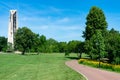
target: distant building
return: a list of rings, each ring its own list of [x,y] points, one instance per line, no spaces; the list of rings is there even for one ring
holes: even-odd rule
[[[17,30],[18,26],[17,28],[17,10],[10,10],[9,24],[8,29],[8,50],[10,51],[14,49],[14,35]]]

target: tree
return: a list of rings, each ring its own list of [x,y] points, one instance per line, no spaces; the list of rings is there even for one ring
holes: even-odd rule
[[[86,48],[89,48],[87,49],[89,54],[92,60],[93,59],[99,59],[100,62],[100,59],[104,58],[106,54],[105,50],[105,46],[104,39],[100,30],[98,30],[97,29],[96,34],[93,35],[91,39],[87,41],[86,46]]]
[[[120,35],[119,31],[117,31],[112,28],[109,32],[108,30],[108,33],[105,38],[106,51],[108,52],[107,58],[109,59],[109,63],[120,64],[120,44],[119,46],[120,42]]]
[[[34,39],[35,35],[30,29],[26,27],[21,27],[23,28],[19,28],[16,33],[15,36],[15,49],[18,50],[22,51],[22,55],[24,55],[26,50],[28,49],[32,49],[30,48],[32,47],[34,43]]]
[[[85,42],[79,42],[76,47],[76,50],[78,50],[77,53],[78,53],[78,57],[81,58],[82,57],[82,53],[86,52],[85,51],[85,47],[84,49]]]
[[[65,53],[67,49],[67,43],[65,42],[59,42],[59,52],[61,53]]]
[[[52,53],[53,52],[59,52],[58,42],[55,40],[51,38],[47,40],[46,45],[46,52]]]
[[[79,46],[78,45],[82,42],[75,40],[71,40],[73,41],[69,41],[67,46],[68,50],[68,52],[72,52],[70,53],[74,52],[72,53],[78,53],[79,51]]]
[[[28,51],[27,49],[27,52],[38,52],[39,53],[38,49],[40,41],[39,43],[39,34],[34,34],[33,42],[33,46],[32,44],[31,49],[30,47]]]
[[[46,43],[47,41],[45,36],[43,35],[42,35],[38,37],[38,42],[37,47],[39,52],[46,52]]]
[[[97,59],[98,55],[98,53],[99,53],[103,54],[102,53],[101,51],[99,52],[98,45],[97,47],[96,44],[98,44],[99,39],[100,37],[103,41],[103,42],[102,42],[101,41],[100,44],[99,48],[101,48],[102,44],[101,43],[102,43],[103,43],[103,47],[104,45],[103,49],[105,47],[104,44],[104,38],[105,34],[107,30],[107,24],[105,16],[103,12],[100,8],[94,6],[90,9],[89,13],[86,18],[87,22],[86,23],[86,28],[84,32],[83,33],[83,37],[85,38],[85,42],[84,49],[85,47],[85,52],[89,54],[91,59]]]
[[[6,51],[7,47],[7,38],[3,37],[0,37],[0,51]]]
[[[86,18],[87,22],[86,23],[86,28],[84,32],[83,31],[83,36],[85,39],[86,40],[90,40],[91,37],[95,34],[96,34],[96,30],[101,30],[103,34],[106,30],[107,26],[107,24],[106,19],[104,14],[102,10],[99,8],[94,6],[90,9],[89,13]]]
[[[90,57],[90,59],[94,59],[94,53],[93,55],[94,51],[93,44],[91,40],[86,40],[84,46],[85,53],[87,53]]]

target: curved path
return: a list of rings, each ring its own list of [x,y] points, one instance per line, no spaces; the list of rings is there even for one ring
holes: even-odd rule
[[[90,67],[83,65],[78,64],[78,61],[76,60],[70,60],[72,61],[67,61],[65,64],[76,71],[81,74],[83,74],[84,78],[85,76],[87,80],[120,80],[120,74],[118,73],[111,72],[102,70],[95,68]]]

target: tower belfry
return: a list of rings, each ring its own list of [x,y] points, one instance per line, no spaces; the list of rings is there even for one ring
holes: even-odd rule
[[[14,35],[17,30],[17,10],[10,10],[9,24],[8,29],[8,46],[9,50],[13,50],[14,48]]]

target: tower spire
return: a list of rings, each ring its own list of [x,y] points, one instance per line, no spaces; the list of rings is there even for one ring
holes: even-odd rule
[[[9,24],[8,29],[8,51],[12,51],[14,48],[14,35],[17,30],[18,26],[17,28],[17,10],[10,10]]]

